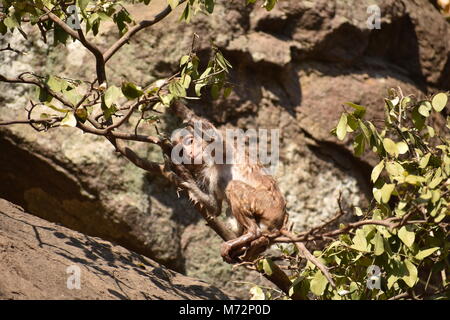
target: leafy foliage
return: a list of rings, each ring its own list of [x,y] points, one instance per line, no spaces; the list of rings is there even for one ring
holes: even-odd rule
[[[321,299],[387,299],[401,297],[418,297],[449,298],[449,283],[448,278],[450,246],[448,224],[450,193],[450,143],[449,136],[450,120],[448,116],[446,128],[431,124],[431,118],[444,119],[438,112],[443,112],[449,98],[446,93],[439,93],[430,99],[418,100],[411,96],[403,96],[400,90],[391,90],[389,96],[385,101],[385,119],[383,127],[379,129],[370,121],[363,119],[366,112],[364,107],[351,103],[346,104],[354,111],[343,113],[336,128],[332,132],[342,141],[349,132],[354,136],[354,153],[361,156],[367,148],[377,154],[380,161],[373,169],[371,177],[373,184],[373,199],[368,209],[355,208],[355,214],[363,218],[354,224],[354,229],[342,224],[335,234],[339,237],[326,245],[324,249],[313,253],[330,268],[336,283],[336,289],[332,288],[320,271],[310,264],[295,275],[292,293],[299,289],[306,298],[308,291]],[[367,285],[373,280],[380,287]],[[379,270],[379,274],[369,273],[371,269]]]
[[[213,47],[213,54],[205,69],[200,70],[200,62],[195,52],[191,52],[180,59],[180,72],[167,79],[162,79],[145,88],[131,82],[122,83],[120,91],[114,84],[108,87],[103,84],[96,87],[89,83],[71,79],[64,79],[54,75],[38,79],[46,85],[37,89],[37,99],[52,110],[43,114],[53,116],[70,113],[77,115],[76,119],[83,121],[100,109],[103,114],[103,118],[107,121],[120,110],[119,105],[124,97],[130,101],[139,99],[151,102],[154,108],[160,105],[168,106],[174,98],[198,99],[205,87],[209,87],[211,97],[216,100],[221,94],[225,97],[231,94],[232,88],[225,79],[231,65],[217,48]],[[73,17],[74,13],[70,11],[70,2],[55,0],[29,0],[23,1],[1,0],[2,10],[0,17],[0,33],[4,34],[18,28],[23,32],[21,26],[26,23],[38,26],[44,40],[48,32],[53,32],[55,45],[59,43],[65,45],[71,39],[76,42],[75,37],[64,30],[54,19],[59,19],[67,23]],[[141,3],[147,5],[151,4],[150,0],[115,1],[109,0],[92,1],[88,0],[77,0],[76,4],[81,30],[86,36],[89,32],[96,36],[102,23],[107,22],[112,22],[116,25],[120,35],[124,35],[137,25],[125,6],[126,3]],[[194,15],[199,13],[210,14],[214,11],[215,0],[167,0],[168,8],[173,9],[179,6],[184,6],[184,10],[180,17],[180,21],[189,22]],[[262,6],[271,10],[277,1],[263,1]],[[69,111],[63,105],[65,100],[78,110]],[[71,117],[71,121],[64,121],[64,126],[76,126],[77,122]],[[50,11],[56,18],[50,19],[45,15]],[[82,95],[90,89],[91,93],[84,97]],[[60,95],[62,99],[55,98],[52,93]],[[139,111],[144,112],[149,109],[140,107]],[[191,91],[194,96],[188,96]],[[249,4],[257,1],[248,1]]]

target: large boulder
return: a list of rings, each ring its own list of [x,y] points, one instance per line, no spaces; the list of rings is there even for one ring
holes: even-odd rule
[[[449,90],[450,86],[450,40],[448,23],[427,0],[377,1],[381,11],[381,30],[369,29],[367,8],[373,1],[283,0],[269,13],[257,5],[246,7],[240,2],[218,3],[212,16],[196,16],[192,24],[176,23],[181,11],[177,10],[164,22],[142,32],[111,59],[107,72],[111,82],[119,84],[124,78],[144,84],[169,75],[177,70],[179,57],[190,49],[194,31],[201,36],[196,45],[200,56],[208,57],[211,39],[234,65],[230,76],[235,90],[228,99],[211,102],[208,96],[193,106],[197,112],[211,119],[219,126],[227,127],[280,129],[280,163],[276,176],[288,202],[288,210],[297,230],[302,230],[318,224],[338,211],[337,198],[341,192],[345,208],[364,203],[371,190],[368,174],[377,160],[370,157],[354,158],[351,153],[351,140],[339,142],[329,134],[342,111],[342,102],[350,101],[367,106],[370,119],[383,119],[383,98],[388,88],[399,86],[408,94],[425,95],[437,89]],[[77,130],[64,129],[38,134],[28,127],[11,127],[0,130],[0,179],[5,182],[0,186],[0,195],[25,207],[29,212],[85,233],[111,240],[175,269],[209,281],[245,298],[249,287],[238,282],[261,282],[256,275],[239,269],[234,271],[219,258],[219,238],[211,232],[184,198],[179,199],[175,189],[162,179],[149,175],[120,158],[105,139],[82,134]],[[77,43],[47,53],[45,44],[31,37],[28,44],[16,34],[12,47],[29,50],[29,55],[22,56],[6,53],[0,72],[13,75],[31,68],[37,73],[54,72],[69,77],[91,80],[94,70],[93,57]],[[29,88],[0,84],[1,119],[19,117],[27,101]],[[137,20],[147,17],[158,10],[137,5],[129,8]],[[105,26],[99,46],[105,48],[117,38],[116,32]],[[137,150],[153,159],[158,159],[157,150],[142,144]],[[151,1],[157,7],[166,4],[164,0]]]
[[[2,272],[0,279],[0,299],[101,299],[164,300],[185,299],[230,299],[222,291],[202,281],[184,276],[165,267],[143,256],[104,240],[82,234],[26,213],[22,209],[3,199],[0,199],[0,268]]]

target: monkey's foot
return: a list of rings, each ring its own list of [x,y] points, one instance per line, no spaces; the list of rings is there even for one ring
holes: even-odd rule
[[[221,244],[221,255],[224,261],[230,264],[237,263],[238,261],[237,259],[232,257],[230,254],[232,250],[232,246],[229,243],[225,242]]]

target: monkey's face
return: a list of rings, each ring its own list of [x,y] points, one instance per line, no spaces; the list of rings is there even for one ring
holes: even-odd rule
[[[171,140],[174,146],[172,152],[172,161],[177,163],[188,164],[202,164],[204,159],[203,158],[204,142],[202,138],[194,134],[193,130],[190,128],[184,128],[182,129],[176,130],[172,136]]]
[[[202,163],[203,157],[202,155],[203,151],[203,142],[201,138],[197,137],[193,134],[190,134],[183,138],[181,142],[183,146],[183,151],[189,159],[193,161],[193,163]]]

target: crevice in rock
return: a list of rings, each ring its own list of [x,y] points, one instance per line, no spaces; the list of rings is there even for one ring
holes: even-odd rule
[[[93,236],[116,242],[133,251],[147,256],[178,271],[183,271],[182,264],[177,259],[165,261],[158,258],[155,253],[131,232],[131,226],[122,220],[113,219],[113,213],[103,206],[97,195],[93,196],[85,190],[78,180],[70,179],[77,174],[67,174],[68,166],[63,170],[58,170],[57,162],[47,159],[43,154],[36,154],[22,146],[18,146],[16,141],[1,131],[0,136],[0,182],[0,197],[19,205],[29,212],[48,221],[59,223],[74,230]]]

